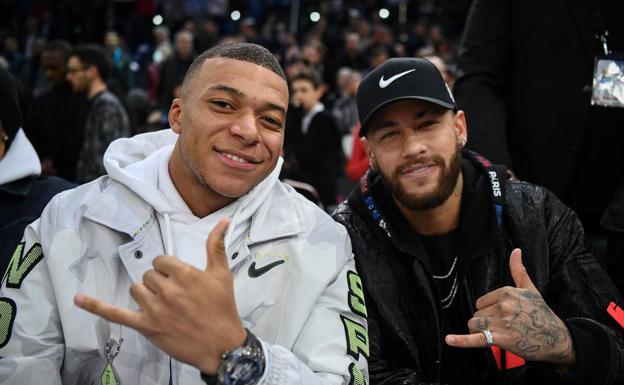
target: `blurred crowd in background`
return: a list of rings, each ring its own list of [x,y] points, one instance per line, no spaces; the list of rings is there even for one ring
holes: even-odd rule
[[[79,158],[85,144],[84,134],[93,97],[79,78],[83,76],[80,62],[68,71],[68,61],[73,49],[88,43],[100,46],[109,58],[110,69],[100,71],[109,92],[117,97],[127,114],[128,129],[121,129],[117,134],[129,135],[168,127],[167,114],[171,100],[177,96],[186,70],[196,55],[218,43],[241,41],[257,43],[267,47],[278,57],[290,80],[298,76],[302,87],[291,93],[292,105],[289,114],[289,125],[299,128],[287,131],[284,176],[294,182],[304,182],[301,187],[311,197],[331,209],[366,170],[368,161],[356,142],[355,159],[349,163],[353,150],[353,131],[357,129],[357,111],[355,105],[355,91],[362,76],[390,57],[407,56],[429,57],[445,72],[451,85],[458,43],[471,0],[383,1],[287,1],[282,0],[218,1],[185,0],[89,1],[62,0],[58,1],[0,1],[0,64],[20,80],[31,99],[32,109],[24,128],[39,155],[44,174],[60,176],[73,182],[85,182],[104,172],[102,168],[81,173]],[[314,123],[325,128],[325,132],[302,142],[300,132],[307,132],[306,114],[319,112],[320,102],[324,111]],[[94,162],[102,155],[108,142],[90,146]],[[328,144],[324,153],[318,154],[318,145]]]

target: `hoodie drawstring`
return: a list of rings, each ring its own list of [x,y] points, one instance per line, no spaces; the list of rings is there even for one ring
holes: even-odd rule
[[[174,255],[173,245],[172,234],[172,229],[170,220],[170,216],[168,213],[164,213],[165,227],[165,249],[166,255],[170,255],[170,256]]]

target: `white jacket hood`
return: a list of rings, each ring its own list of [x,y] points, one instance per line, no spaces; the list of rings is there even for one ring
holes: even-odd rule
[[[29,176],[39,176],[41,173],[41,166],[40,161],[34,148],[22,129],[20,128],[5,155],[0,161],[0,185],[13,182]]]
[[[193,215],[185,204],[179,204],[170,200],[159,188],[159,168],[163,166],[164,158],[168,161],[178,137],[171,129],[142,134],[129,138],[120,138],[111,143],[104,156],[104,165],[109,177],[127,187],[143,199],[164,217],[168,238],[170,230],[169,219],[187,223],[202,220]],[[283,159],[280,158],[274,170],[261,182],[249,192],[226,207],[234,210],[227,210],[231,221],[225,241],[226,247],[233,247],[232,243],[238,243],[243,238],[249,227],[251,217],[266,199],[278,179]],[[174,250],[167,250],[168,254]]]

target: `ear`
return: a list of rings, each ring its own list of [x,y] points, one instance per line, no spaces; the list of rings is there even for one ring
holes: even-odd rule
[[[172,102],[168,115],[169,123],[172,129],[175,133],[179,134],[181,133],[182,121],[183,117],[182,108],[182,99],[176,98]]]
[[[458,139],[458,140],[462,147],[466,144],[468,135],[467,130],[467,125],[464,111],[460,110],[455,113],[453,117],[454,125]]]
[[[373,152],[372,152],[370,144],[365,137],[361,137],[360,140],[362,144],[364,150],[367,155],[369,162],[369,166],[372,170],[377,168],[376,160]]]

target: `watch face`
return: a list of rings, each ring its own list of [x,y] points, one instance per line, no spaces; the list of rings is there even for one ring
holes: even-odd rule
[[[254,383],[261,377],[263,368],[262,362],[259,362],[255,357],[239,357],[228,363],[227,367],[223,374],[222,383],[226,385],[245,385]]]

